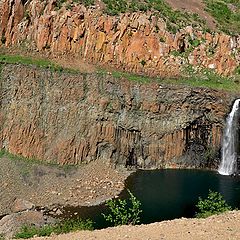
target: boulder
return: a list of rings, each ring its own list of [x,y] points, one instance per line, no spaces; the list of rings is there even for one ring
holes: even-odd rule
[[[43,214],[43,213],[36,211],[25,211],[23,212],[15,213],[8,215],[4,217],[0,220],[0,236],[1,234],[3,235],[8,239],[10,239],[19,231],[22,226],[27,225],[34,225],[39,227],[47,223]]]
[[[15,200],[12,205],[11,210],[14,213],[21,212],[26,210],[30,210],[34,209],[35,205],[32,203],[26,200],[22,199],[15,199]]]

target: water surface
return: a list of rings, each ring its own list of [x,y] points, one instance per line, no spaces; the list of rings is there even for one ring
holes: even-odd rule
[[[143,213],[142,223],[149,223],[157,221],[172,219],[182,217],[194,217],[196,210],[195,206],[199,197],[206,198],[210,189],[221,193],[226,201],[233,207],[240,207],[240,178],[235,178],[228,176],[223,176],[213,171],[193,170],[155,170],[153,171],[139,171],[128,178],[126,185],[142,203]]]
[[[221,175],[216,172],[203,170],[153,170],[149,171],[138,171],[129,177],[126,182],[126,187],[141,201],[143,211],[141,221],[143,223],[149,223],[183,217],[194,217],[196,211],[195,207],[199,197],[205,198],[208,195],[209,189],[219,192],[223,195],[225,200],[234,208],[240,208],[240,178],[236,178]],[[71,214],[75,212],[80,217],[93,219],[96,228],[103,228],[109,226],[105,221],[101,214],[103,212],[107,213],[104,205],[100,205],[95,207],[73,208],[66,208]],[[121,195],[123,199],[128,196],[126,188]]]

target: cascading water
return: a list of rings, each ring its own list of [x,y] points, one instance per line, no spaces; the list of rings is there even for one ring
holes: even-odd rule
[[[228,116],[227,118],[226,125],[224,132],[222,146],[222,155],[220,167],[219,166],[218,172],[223,175],[230,175],[236,172],[237,168],[237,149],[238,135],[237,137],[238,131],[238,111],[239,107],[240,99],[237,99],[234,103],[232,110]]]

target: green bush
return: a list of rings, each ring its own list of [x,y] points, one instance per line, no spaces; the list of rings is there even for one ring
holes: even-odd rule
[[[5,238],[3,234],[0,234],[0,240],[4,240]]]
[[[79,219],[71,219],[52,225],[46,225],[39,228],[35,226],[23,226],[20,230],[15,236],[16,240],[21,238],[26,239],[35,236],[41,237],[42,236],[50,236],[52,233],[59,234],[71,232],[79,230],[93,230],[93,223],[90,219],[85,220]]]
[[[115,200],[108,200],[106,204],[110,210],[111,213],[107,214],[109,215],[102,214],[106,221],[111,223],[115,226],[122,225],[130,225],[128,224],[134,225],[140,223],[140,215],[142,211],[141,208],[140,210],[141,205],[140,201],[128,190],[129,196],[130,194],[130,199],[126,200],[117,199]]]
[[[223,197],[220,193],[209,190],[209,193],[207,198],[205,199],[201,199],[203,198],[199,197],[199,200],[196,206],[198,209],[196,216],[198,218],[205,218],[212,215],[221,213],[232,210],[231,208],[226,202],[223,198]]]

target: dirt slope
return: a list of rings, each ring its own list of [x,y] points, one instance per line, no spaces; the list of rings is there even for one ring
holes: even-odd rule
[[[84,231],[57,236],[53,236],[49,238],[34,238],[34,240],[44,240],[42,239],[51,240],[94,240],[126,240],[124,239],[133,240],[158,240],[162,239],[167,240],[212,240],[216,239],[221,240],[235,240],[240,239],[240,211],[233,211],[221,215],[215,216],[210,217],[206,219],[177,219],[170,221],[164,221],[159,223],[155,223],[147,225],[133,226],[123,226],[115,228],[110,228],[101,230],[91,231]]]
[[[211,29],[215,29],[216,28],[216,24],[214,19],[209,13],[205,11],[205,4],[200,0],[165,0],[175,9],[184,10],[188,12],[196,13],[204,19],[205,19],[207,24]]]
[[[1,185],[0,190],[0,216],[11,213],[12,205],[15,199],[24,199],[33,203],[37,206],[43,206],[48,207],[51,209],[59,205],[70,205],[74,206],[83,205],[93,205],[102,201],[113,197],[120,193],[124,185],[123,182],[126,177],[123,173],[113,169],[100,161],[94,162],[87,165],[83,165],[79,167],[70,167],[66,168],[40,164],[36,162],[29,162],[18,159],[11,159],[5,156],[0,158],[0,181]]]

